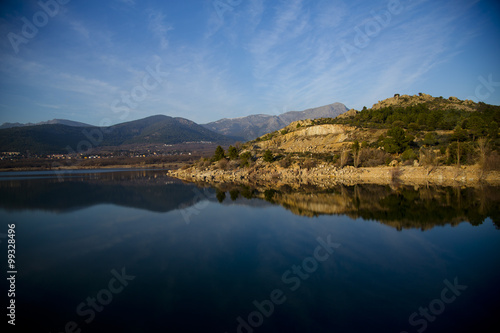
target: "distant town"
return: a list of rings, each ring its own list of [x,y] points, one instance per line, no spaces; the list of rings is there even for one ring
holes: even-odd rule
[[[216,148],[217,144],[207,141],[201,141],[199,142],[187,142],[180,144],[128,145],[117,147],[100,147],[94,148],[86,152],[74,154],[41,154],[31,153],[29,150],[24,152],[8,151],[4,151],[0,152],[0,169],[5,170],[32,169],[30,168],[43,169],[54,169],[67,167],[76,168],[116,166],[131,166],[172,167],[178,167],[185,163],[191,163],[200,158],[210,156]]]

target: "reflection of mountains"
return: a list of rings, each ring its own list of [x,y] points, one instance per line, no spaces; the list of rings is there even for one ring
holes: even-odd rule
[[[276,204],[281,205],[295,214],[304,216],[333,215],[346,215],[352,218],[359,218],[378,221],[398,229],[411,228],[429,229],[435,226],[448,224],[456,225],[466,220],[474,225],[480,224],[489,216],[500,229],[500,192],[498,187],[467,188],[449,187],[429,187],[417,189],[403,186],[393,189],[388,186],[372,185],[338,186],[328,189],[304,186],[299,193],[286,186],[274,189],[266,188],[256,188],[240,185],[221,185],[215,190],[206,188],[202,189],[167,176],[164,171],[146,170],[102,173],[73,173],[63,174],[63,178],[33,178],[15,179],[0,181],[0,208],[17,210],[34,209],[62,212],[80,209],[100,204],[112,204],[158,212],[166,212],[177,209],[189,208],[201,200],[218,201],[225,204],[238,204],[255,207]]]
[[[130,172],[95,173],[77,174],[63,174],[63,178],[35,179],[12,180],[0,181],[0,208],[21,210],[28,209],[36,209],[60,212],[76,210],[100,204],[110,204],[143,209],[159,212],[165,212],[179,208],[180,206],[191,205],[196,194],[194,185],[187,185],[176,179],[166,176],[165,172],[155,171],[134,171]]]
[[[303,187],[302,191],[298,193],[293,192],[286,186],[279,189],[255,189],[251,191],[246,187],[239,186],[220,188],[217,193],[217,199],[226,199],[221,193],[229,191],[232,199],[237,198],[239,191],[252,195],[276,204],[281,205],[295,214],[304,216],[333,215],[346,215],[352,218],[362,218],[368,220],[376,220],[400,230],[404,228],[418,228],[425,230],[438,225],[457,225],[465,220],[474,225],[479,225],[489,216],[500,229],[500,192],[498,187],[467,188],[449,187],[429,187],[416,189],[412,187],[401,187],[394,189],[388,186],[372,185],[364,185],[346,186],[340,185],[329,190]]]

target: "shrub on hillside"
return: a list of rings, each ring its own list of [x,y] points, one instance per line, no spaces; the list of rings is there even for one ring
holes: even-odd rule
[[[269,149],[267,150],[266,150],[263,156],[263,160],[266,162],[271,163],[274,161],[274,157],[271,151]]]
[[[289,168],[291,166],[292,162],[291,158],[288,156],[286,156],[286,157],[280,160],[279,165],[283,168]]]
[[[401,156],[401,159],[404,161],[412,161],[418,158],[414,151],[410,148],[406,149]]]
[[[500,156],[497,151],[492,151],[490,154],[486,155],[483,166],[484,171],[500,171]]]
[[[240,166],[243,167],[247,167],[251,166],[253,162],[252,155],[250,152],[246,152],[241,154],[240,153],[239,159],[240,157]]]
[[[220,160],[217,163],[217,168],[222,170],[226,170],[228,166],[228,160],[226,160],[225,158]]]
[[[391,155],[383,150],[371,148],[364,148],[360,150],[359,162],[362,167],[373,167],[386,164],[387,159],[391,158]]]
[[[431,148],[426,148],[422,147],[419,152],[419,164],[423,166],[435,166],[439,165],[440,161],[438,154],[440,153]]]
[[[316,167],[317,163],[317,161],[313,159],[306,159],[303,164],[303,168],[310,170],[312,168]]]

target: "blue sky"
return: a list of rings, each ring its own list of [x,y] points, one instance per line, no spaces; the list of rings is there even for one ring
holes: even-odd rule
[[[415,94],[422,92],[436,96],[466,98],[500,105],[500,2],[483,0],[375,0],[371,1],[349,0],[182,0],[110,0],[106,1],[58,0],[25,1],[3,0],[0,9],[0,122],[40,122],[58,117],[98,125],[109,125],[159,114],[183,117],[201,123],[259,113],[277,114],[340,102],[358,110],[396,94]]]

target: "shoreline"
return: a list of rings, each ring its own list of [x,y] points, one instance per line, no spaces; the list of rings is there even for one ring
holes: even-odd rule
[[[383,185],[394,185],[399,184],[403,185],[426,186],[430,185],[475,187],[481,185],[500,186],[500,171],[484,171],[478,166],[436,166],[432,167],[414,166],[400,166],[396,167],[386,166],[356,168],[352,166],[340,168],[325,164],[321,164],[316,167],[309,169],[294,167],[285,169],[273,164],[260,164],[253,167],[233,170],[209,169],[200,170],[192,166],[185,169],[177,169],[181,163],[164,163],[144,165],[136,164],[128,165],[88,166],[62,166],[55,168],[27,167],[4,169],[0,169],[1,172],[77,170],[120,169],[160,169],[167,170],[168,175],[183,181],[210,184],[222,184],[226,183],[248,185],[254,185],[273,188],[286,185],[296,189],[304,185],[314,185],[320,187],[328,187],[338,185],[370,184]]]
[[[232,170],[209,169],[199,170],[192,167],[185,169],[169,170],[168,175],[189,182],[213,183],[217,184],[224,183],[232,183],[248,185],[257,185],[269,187],[277,187],[286,185],[296,189],[304,185],[313,185],[321,187],[327,187],[342,184],[346,185],[363,184],[393,185],[398,184],[404,185],[425,186],[429,185],[474,187],[486,184],[487,185],[500,186],[500,171],[484,171],[478,166],[437,166],[433,167],[411,166],[392,167],[388,166],[355,168],[351,166],[339,168],[326,164],[322,164],[314,168],[309,169],[291,168],[286,169],[270,164],[251,168]]]
[[[160,164],[150,164],[146,165],[134,164],[98,166],[77,166],[79,165],[71,166],[61,166],[54,168],[32,167],[3,168],[0,168],[0,172],[9,172],[32,171],[47,171],[70,170],[86,170],[109,169],[161,169],[170,170],[175,167],[176,169],[181,163],[162,163]]]

